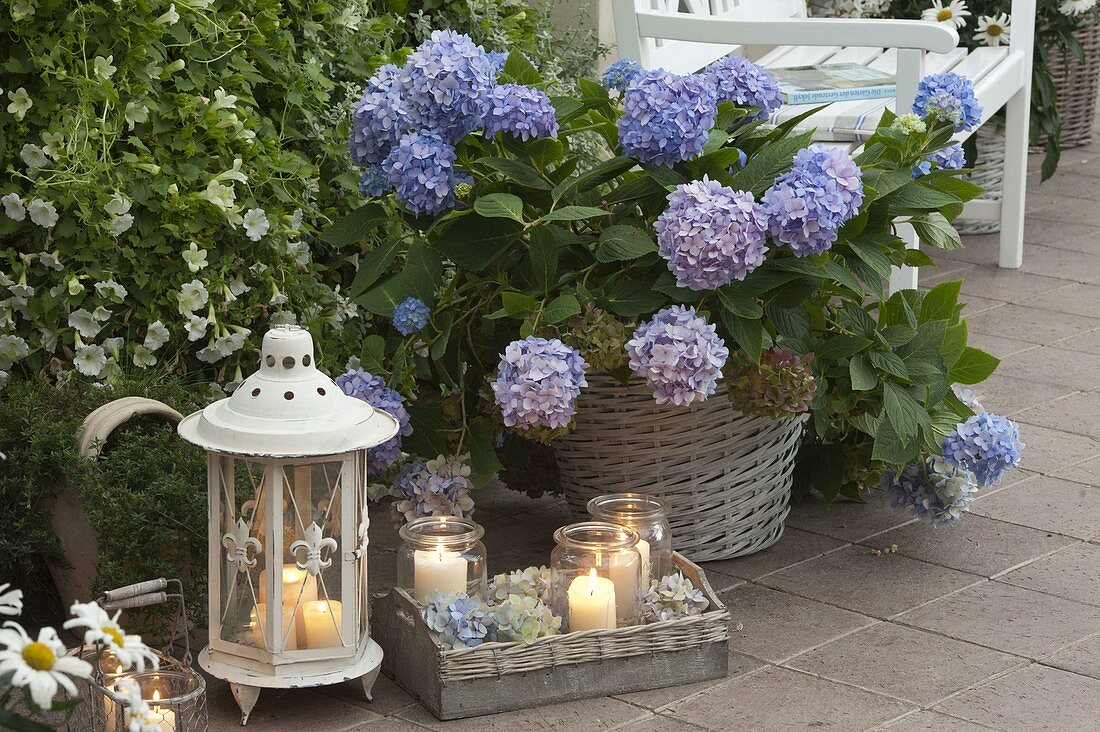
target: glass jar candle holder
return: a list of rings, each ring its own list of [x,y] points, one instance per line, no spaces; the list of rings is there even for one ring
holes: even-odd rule
[[[640,535],[637,547],[641,560],[641,578],[643,591],[653,579],[659,581],[673,571],[671,532],[668,519],[671,509],[669,502],[660,497],[638,493],[604,494],[590,500],[587,505],[588,512],[594,519],[620,525],[634,530]]]
[[[397,586],[403,588],[418,602],[423,604],[430,593],[436,591],[443,593],[461,593],[471,596],[485,594],[487,581],[485,548],[481,541],[485,529],[470,519],[447,516],[428,516],[412,520],[399,530],[403,543],[397,554]]]
[[[129,674],[122,677],[137,683],[142,698],[148,706],[149,712],[146,723],[159,732],[208,732],[208,723],[206,705],[206,685],[202,676],[188,668],[175,667]],[[121,732],[127,729],[131,721],[131,712],[129,700],[116,681],[115,687],[105,690],[108,705],[105,729]]]
[[[552,610],[563,619],[563,631],[606,629],[636,625],[639,621],[641,574],[641,557],[638,550],[639,534],[632,529],[607,522],[589,521],[559,528],[553,536],[556,544],[551,557],[552,583]]]

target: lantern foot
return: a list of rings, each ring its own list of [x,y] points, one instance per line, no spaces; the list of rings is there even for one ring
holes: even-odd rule
[[[261,689],[260,687],[246,685],[235,683],[229,683],[233,696],[242,712],[241,727],[246,725],[250,714],[254,707],[258,699]]]
[[[380,666],[358,678],[364,696],[367,702],[373,702],[373,695],[372,697],[373,688],[380,671]]]

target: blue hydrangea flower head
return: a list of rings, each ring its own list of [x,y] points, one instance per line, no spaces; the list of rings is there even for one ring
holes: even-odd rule
[[[713,325],[697,314],[694,308],[675,306],[660,311],[649,321],[639,326],[626,346],[631,370],[647,382],[658,404],[672,403],[678,406],[686,406],[705,399],[714,394],[729,352]]]
[[[383,410],[398,420],[399,428],[398,434],[383,444],[370,448],[366,452],[366,467],[369,474],[376,475],[384,473],[397,461],[401,452],[402,438],[411,435],[413,430],[410,417],[404,405],[405,399],[400,393],[388,387],[384,379],[361,369],[356,369],[339,376],[334,380],[345,394],[363,400],[373,407]]]
[[[503,70],[508,58],[508,53],[504,52],[498,52],[488,51],[486,54],[495,75],[499,75]]]
[[[782,105],[779,83],[762,67],[741,56],[728,56],[717,60],[708,65],[702,72],[717,90],[718,101],[730,101],[740,107],[757,107],[760,111],[748,116],[748,120],[763,119]]]
[[[796,154],[792,169],[778,178],[762,197],[761,202],[768,216],[770,233],[775,240],[790,247],[795,255],[801,257],[826,251],[836,240],[838,231],[843,224],[857,214],[863,199],[862,175],[860,169],[846,152],[836,148],[817,150],[806,148]]]
[[[604,70],[601,81],[604,88],[610,90],[614,89],[622,93],[626,91],[632,81],[644,72],[642,66],[632,58],[622,58],[612,63]]]
[[[351,129],[348,142],[353,162],[360,166],[370,166],[379,164],[409,126],[409,115],[402,96],[398,76],[399,70],[391,63],[379,68],[366,84],[360,101],[353,107]]]
[[[736,280],[742,280],[765,260],[768,217],[750,192],[736,191],[704,176],[703,180],[680,185],[668,197],[669,206],[655,222],[660,255],[667,260],[669,269],[675,275],[678,286],[698,290],[712,290]]]
[[[469,479],[472,470],[468,464],[468,454],[450,457],[441,455],[431,460],[418,460],[404,466],[398,473],[389,493],[394,499],[392,506],[394,523],[399,526],[403,523],[424,516],[445,516],[466,517],[473,513],[474,502],[470,494],[472,485]]]
[[[410,296],[396,307],[393,314],[392,321],[394,328],[405,337],[421,331],[427,325],[431,309],[420,299]]]
[[[889,495],[894,508],[913,514],[920,520],[937,528],[957,522],[967,512],[978,488],[971,473],[961,469],[936,456],[929,456],[925,460],[908,463],[898,474],[888,467],[882,475],[882,485]]]
[[[495,87],[492,92],[484,125],[486,134],[491,135],[501,131],[507,131],[517,138],[526,141],[531,139],[556,137],[558,130],[556,112],[547,95],[542,91],[514,84],[503,84]]]
[[[576,400],[582,388],[587,386],[585,375],[588,366],[581,353],[558,340],[532,337],[510,343],[501,357],[497,377],[492,384],[495,402],[502,412],[505,425],[520,431],[543,427],[553,430],[568,427],[576,411]]]
[[[472,648],[495,639],[497,631],[495,618],[491,607],[477,596],[470,597],[464,594],[446,594],[434,591],[426,595],[422,618],[440,646],[446,649]]]
[[[486,52],[466,35],[447,30],[437,30],[412,53],[398,76],[412,126],[454,143],[480,126],[496,76],[492,61]]]
[[[365,196],[374,197],[380,196],[392,189],[393,186],[384,170],[380,164],[371,164],[364,168],[362,172],[359,184],[360,193]]]
[[[975,95],[972,82],[964,76],[951,72],[944,72],[927,76],[919,82],[917,93],[913,105],[913,111],[923,119],[935,118],[950,122],[956,132],[972,130],[980,124],[983,110]]]
[[[714,123],[717,110],[717,98],[715,89],[704,77],[696,75],[682,76],[660,69],[641,73],[628,87],[622,99],[623,112],[618,121],[619,142],[625,154],[642,162],[669,166],[698,156],[702,151]]]
[[[939,150],[927,156],[913,171],[913,177],[917,178],[928,174],[934,168],[940,170],[960,170],[966,166],[965,152],[961,144],[955,144]]]
[[[942,448],[944,459],[951,464],[973,473],[982,487],[988,487],[1000,481],[1006,471],[1018,466],[1024,445],[1019,438],[1019,428],[1017,423],[1000,415],[983,412],[970,418],[944,439]]]
[[[409,132],[402,137],[383,162],[382,167],[395,191],[396,198],[412,212],[418,214],[435,214],[453,208],[456,178],[453,166],[457,156],[453,146],[440,137],[425,133]]]

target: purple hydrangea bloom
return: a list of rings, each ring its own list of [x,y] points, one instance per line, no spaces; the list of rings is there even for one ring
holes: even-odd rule
[[[395,190],[396,198],[411,211],[417,214],[434,214],[454,207],[455,172],[453,166],[457,157],[453,146],[441,138],[427,133],[410,132],[404,135],[383,162],[383,168]]]
[[[983,487],[989,487],[1002,479],[1005,472],[1019,464],[1022,449],[1026,446],[1019,439],[1018,423],[996,414],[982,412],[969,418],[944,439],[942,448],[944,460],[962,469],[972,472]]]
[[[382,474],[396,462],[401,452],[402,438],[411,435],[413,431],[409,415],[404,406],[405,398],[401,394],[387,386],[383,378],[360,369],[356,369],[337,377],[335,381],[345,394],[363,400],[372,406],[388,413],[398,420],[399,428],[398,434],[383,444],[370,448],[366,452],[366,466],[368,473],[375,475]]]
[[[807,147],[796,154],[792,169],[778,178],[763,196],[761,202],[769,218],[770,233],[774,239],[789,246],[795,255],[801,257],[826,251],[836,241],[838,229],[857,213],[863,201],[863,188],[860,169],[845,151],[833,148],[816,151]]]
[[[477,596],[470,597],[464,594],[446,594],[434,591],[425,598],[425,606],[422,612],[422,618],[439,643],[444,649],[469,648],[476,647],[496,636],[496,623],[492,608]]]
[[[933,164],[938,170],[960,170],[966,166],[965,152],[960,144],[956,144],[937,151],[927,156],[913,171],[913,177],[917,178],[931,172]]]
[[[454,143],[481,125],[496,76],[492,61],[482,47],[477,45],[466,35],[447,30],[437,30],[411,54],[399,75],[403,94],[412,125]]]
[[[488,51],[486,54],[495,75],[499,75],[503,70],[508,58],[508,53],[504,52],[498,52]]]
[[[359,184],[360,193],[365,196],[375,197],[380,196],[392,189],[392,185],[386,173],[381,165],[367,165],[362,172]]]
[[[917,93],[912,110],[923,119],[936,118],[952,123],[956,132],[968,131],[980,125],[983,108],[976,98],[972,82],[964,76],[951,72],[928,75],[919,82]]]
[[[404,336],[408,336],[418,332],[427,325],[431,309],[420,299],[410,296],[395,308],[392,319],[392,323],[395,329]]]
[[[711,63],[702,72],[717,90],[718,101],[730,101],[741,107],[749,106],[759,108],[759,112],[749,117],[749,120],[762,119],[782,105],[779,83],[762,67],[753,63],[744,57],[732,56],[719,59]]]
[[[959,520],[969,507],[977,490],[973,475],[936,456],[929,456],[924,461],[908,463],[898,474],[887,466],[882,477],[882,485],[889,495],[894,508],[914,514],[921,520],[937,528],[947,525]]]
[[[473,513],[474,501],[469,495],[472,487],[469,478],[471,469],[467,463],[468,455],[449,457],[441,455],[432,460],[417,460],[403,467],[398,473],[389,493],[394,499],[392,506],[394,522],[398,525],[422,516],[445,516],[466,517]]]
[[[653,391],[657,404],[672,403],[679,406],[686,406],[713,395],[729,352],[713,326],[697,314],[694,308],[674,306],[658,312],[650,321],[639,326],[626,346],[630,367],[638,376],[642,377]]]
[[[494,88],[490,96],[490,101],[484,126],[486,134],[491,135],[501,131],[508,131],[515,137],[525,141],[530,139],[556,137],[558,130],[556,112],[547,95],[542,91],[514,84],[504,84]]]
[[[522,431],[538,427],[557,429],[568,427],[576,411],[576,400],[582,388],[588,385],[585,376],[588,365],[580,352],[555,339],[546,339],[532,336],[509,344],[501,358],[496,379],[492,385],[496,405],[501,409],[506,426]]]
[[[645,71],[636,60],[629,58],[622,58],[612,63],[604,70],[601,80],[603,87],[609,90],[614,89],[622,93],[626,91],[632,81]]]
[[[389,63],[379,68],[367,83],[360,100],[353,109],[349,148],[354,164],[361,166],[379,165],[409,126],[409,115],[401,95],[397,67]]]
[[[750,192],[736,191],[704,176],[703,180],[680,185],[668,197],[669,206],[655,222],[660,255],[668,261],[669,270],[676,276],[677,286],[700,290],[712,290],[736,280],[740,280],[765,261],[766,241],[768,222],[767,215]]]
[[[623,113],[618,121],[619,140],[625,154],[645,163],[654,163],[667,166],[698,156],[702,151],[715,120],[717,100],[715,88],[700,75],[681,76],[659,69],[642,73],[629,86],[623,96]]]

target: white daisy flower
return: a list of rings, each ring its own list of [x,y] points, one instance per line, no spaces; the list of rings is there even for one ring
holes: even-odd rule
[[[38,256],[39,262],[45,267],[54,271],[63,271],[63,266],[59,260],[59,252],[55,250],[54,252],[41,252]]]
[[[1002,44],[1009,44],[1011,32],[1011,16],[1002,13],[995,16],[983,16],[979,17],[974,38],[988,46],[996,47]]]
[[[165,25],[173,25],[180,20],[180,16],[176,9],[175,4],[170,4],[169,9],[155,20],[155,23]]]
[[[19,589],[8,589],[12,586],[9,583],[0,584],[0,615],[9,616],[17,616],[21,614],[23,609],[23,591]]]
[[[258,241],[269,231],[270,225],[264,210],[262,209],[253,208],[248,210],[244,215],[243,220],[243,225],[249,239],[253,241]]]
[[[141,368],[146,368],[157,364],[157,358],[150,349],[141,344],[134,345],[133,364]]]
[[[183,327],[188,334],[188,340],[194,342],[199,340],[206,336],[207,328],[210,322],[205,318],[191,314]]]
[[[207,257],[208,253],[207,251],[198,247],[197,243],[192,241],[189,246],[189,248],[182,251],[182,257],[192,273],[197,273],[208,265]]]
[[[27,207],[30,218],[32,222],[44,228],[50,228],[57,223],[59,216],[53,203],[36,198],[30,201]]]
[[[91,664],[83,660],[69,655],[53,628],[45,627],[40,630],[36,639],[32,639],[21,626],[9,620],[0,631],[0,643],[4,648],[0,653],[0,676],[12,673],[9,683],[14,687],[27,689],[34,704],[42,709],[50,709],[60,686],[72,697],[78,696],[78,691],[71,678],[88,678],[92,670]]]
[[[109,224],[108,229],[112,236],[117,238],[131,228],[134,222],[134,216],[128,213],[123,215],[114,217]]]
[[[1063,14],[1071,16],[1079,16],[1091,10],[1096,4],[1096,0],[1065,0],[1061,5],[1059,9]]]
[[[128,294],[126,288],[112,279],[96,283],[94,287],[99,296],[116,302],[120,302],[124,300]]]
[[[59,159],[61,151],[64,146],[64,138],[61,133],[43,132],[41,136],[44,144],[42,148],[44,153],[55,160]]]
[[[971,15],[964,0],[951,0],[946,4],[941,0],[933,0],[933,5],[923,11],[922,16],[923,20],[946,24],[958,29],[965,27],[967,22],[966,18]]]
[[[187,315],[206,305],[209,298],[208,292],[204,285],[201,281],[196,279],[189,283],[185,283],[177,295],[178,306],[181,314]]]
[[[29,346],[23,338],[16,335],[6,334],[0,336],[0,368],[7,369],[15,362],[20,360],[29,354]],[[2,588],[0,588],[0,604],[3,601]]]
[[[157,351],[166,344],[170,337],[169,330],[159,319],[148,325],[144,342],[144,346],[151,351]]]
[[[235,189],[230,185],[226,185],[215,179],[209,182],[207,188],[198,195],[213,204],[223,211],[231,210],[235,204]]]
[[[13,92],[9,91],[7,95],[11,102],[7,107],[7,111],[15,116],[17,120],[23,120],[26,114],[33,107],[33,101],[24,87],[20,87]]]
[[[95,338],[102,329],[103,325],[93,316],[94,315],[83,307],[69,313],[68,320],[69,327],[76,329],[79,334],[82,338]]]
[[[224,88],[220,87],[214,91],[214,101],[210,103],[209,110],[214,111],[221,109],[231,109],[235,107],[238,97],[227,93]]]
[[[129,212],[133,203],[126,197],[119,193],[115,193],[104,207],[105,212],[113,216],[120,216]]]
[[[127,635],[117,622],[122,610],[116,611],[112,617],[95,602],[85,603],[76,602],[69,608],[73,618],[63,624],[64,629],[85,628],[83,643],[87,645],[102,644],[114,655],[125,670],[135,669],[139,672],[144,671],[147,662],[155,669],[159,667],[158,655],[141,641],[141,637],[137,635]]]
[[[78,346],[73,360],[75,368],[81,373],[87,376],[95,377],[100,375],[107,361],[106,353],[102,346],[95,344]]]
[[[93,61],[93,70],[96,75],[103,79],[108,79],[116,72],[117,67],[113,65],[113,55],[110,55],[105,58],[101,56],[96,56]]]
[[[13,20],[17,22],[24,18],[33,16],[37,12],[32,0],[16,0],[12,3],[11,14]]]
[[[129,101],[124,110],[124,116],[128,130],[133,131],[136,125],[148,121],[148,107],[141,102]]]
[[[49,165],[50,160],[42,148],[32,143],[27,143],[21,149],[20,156],[29,169],[33,169],[43,167]]]
[[[18,193],[12,192],[3,196],[0,200],[3,204],[5,213],[7,217],[15,221],[21,221],[25,219],[26,215],[26,209]]]

